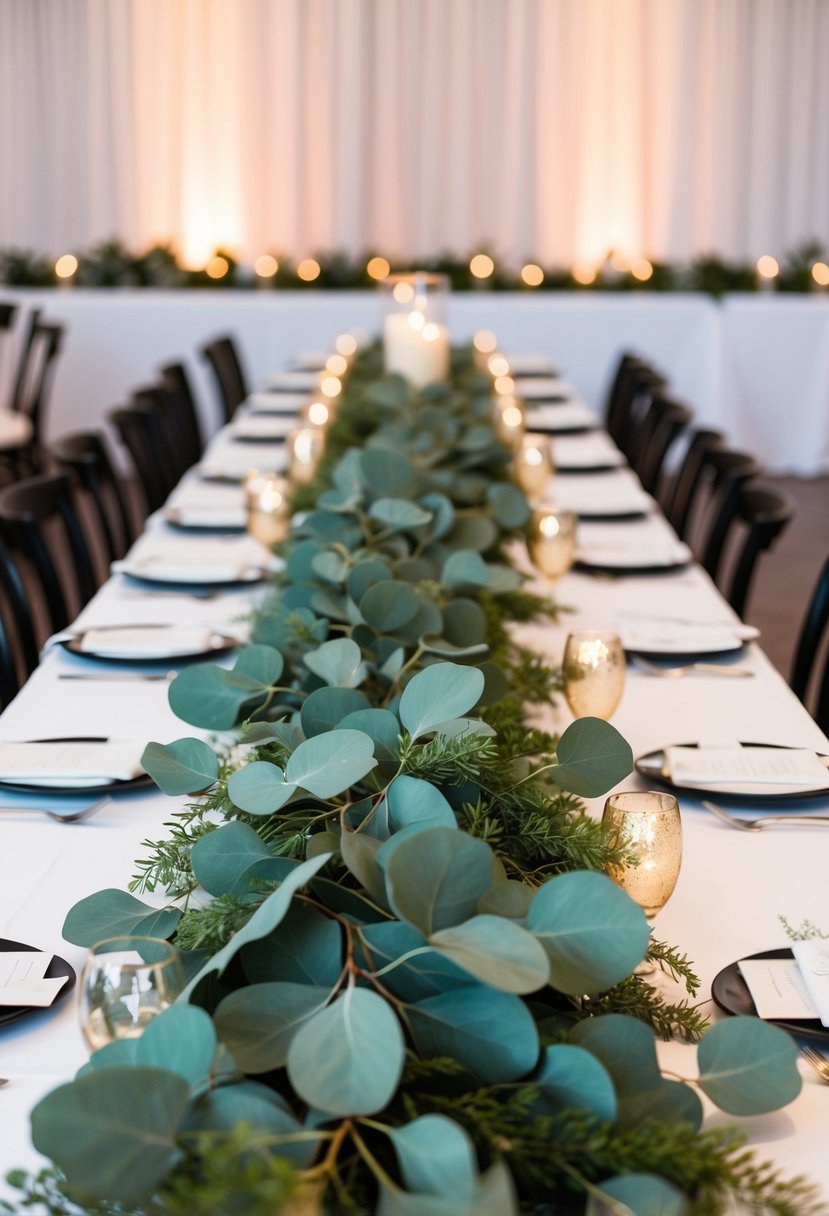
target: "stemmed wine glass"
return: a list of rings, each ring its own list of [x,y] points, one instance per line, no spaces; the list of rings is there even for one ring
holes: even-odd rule
[[[565,697],[572,712],[576,718],[591,716],[609,720],[619,703],[624,689],[626,670],[625,654],[620,637],[616,633],[593,630],[570,632],[566,641],[563,659],[563,680]]]
[[[186,985],[180,954],[174,945],[157,937],[124,936],[104,940],[91,948],[82,969],[79,990],[79,1014],[81,1030],[91,1052],[117,1039],[138,1037],[152,1019],[171,1005]]]
[[[682,853],[682,832],[679,806],[674,795],[655,791],[631,791],[613,794],[606,800],[602,820],[613,845],[620,846],[629,860],[607,865],[607,874],[642,908],[652,930],[656,915],[668,901],[675,888],[679,876]],[[636,970],[636,974],[650,974],[655,968],[645,962]]]

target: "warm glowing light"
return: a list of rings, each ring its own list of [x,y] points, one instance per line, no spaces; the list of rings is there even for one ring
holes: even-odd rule
[[[323,427],[327,425],[331,417],[331,409],[327,404],[321,401],[313,401],[305,408],[304,417],[308,424],[312,426]]]
[[[329,375],[322,378],[320,384],[320,390],[322,394],[328,397],[335,397],[339,396],[342,390],[342,386],[341,382],[337,376]]]
[[[816,262],[812,267],[811,273],[814,281],[820,286],[829,286],[829,265],[822,262]]]
[[[205,268],[205,273],[212,279],[217,280],[222,278],[228,273],[229,267],[229,263],[227,259],[220,255],[214,255],[208,262]]]
[[[489,354],[496,350],[497,340],[495,334],[487,330],[481,330],[475,333],[473,340],[473,347],[479,352],[485,354]]]
[[[411,303],[414,298],[415,292],[413,285],[405,281],[401,281],[396,284],[393,290],[393,298],[396,303],[403,304]]]
[[[431,342],[437,340],[441,333],[441,327],[435,323],[431,322],[426,324],[425,324],[422,330],[422,336],[424,341]]]
[[[515,389],[515,381],[510,375],[503,375],[495,378],[493,386],[496,392],[500,395],[510,395],[514,393]]]
[[[321,272],[321,268],[318,262],[312,258],[301,260],[296,269],[297,276],[302,280],[306,282],[311,282],[317,279]]]
[[[592,284],[596,279],[596,269],[585,263],[579,264],[573,267],[572,274],[573,279],[578,283],[586,286]]]
[[[756,266],[757,272],[762,278],[769,279],[775,278],[779,273],[779,265],[776,259],[770,255],[762,255],[757,261]]]
[[[615,250],[611,252],[609,260],[613,269],[620,273],[627,273],[630,269],[630,259],[621,251]]]
[[[490,374],[494,377],[509,376],[510,369],[509,362],[503,355],[497,354],[493,354],[489,359],[487,364]]]
[[[328,357],[326,361],[326,369],[335,376],[341,376],[348,370],[348,360],[341,354],[335,354]]]
[[[358,344],[356,338],[351,334],[343,334],[338,336],[335,342],[335,348],[338,353],[348,359],[356,353]]]
[[[473,277],[480,279],[485,279],[489,277],[494,273],[495,267],[493,259],[489,256],[485,254],[476,254],[471,259],[469,265],[469,270]]]
[[[633,277],[640,281],[644,282],[650,279],[653,274],[653,267],[649,260],[645,258],[638,258],[633,263],[631,267],[631,273]]]
[[[54,269],[55,273],[58,278],[67,279],[74,276],[78,268],[78,260],[73,254],[64,254],[57,259]]]
[[[277,259],[269,254],[263,254],[255,259],[254,268],[256,275],[262,278],[270,278],[276,275],[279,267]]]
[[[417,331],[423,330],[426,323],[425,317],[423,313],[417,310],[410,313],[408,317],[408,325],[412,330]]]
[[[516,431],[522,429],[524,424],[524,416],[520,408],[515,405],[511,405],[504,409],[501,416],[504,427]]]
[[[389,275],[391,268],[390,264],[387,259],[377,256],[370,259],[366,266],[366,271],[369,277],[375,280],[383,280]]]
[[[536,264],[530,263],[523,266],[521,273],[521,279],[528,287],[537,287],[541,285],[544,280],[544,272],[541,267]]]

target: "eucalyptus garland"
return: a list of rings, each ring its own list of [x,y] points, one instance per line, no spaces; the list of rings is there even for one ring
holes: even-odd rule
[[[583,718],[556,739],[525,724],[526,703],[555,695],[557,672],[509,642],[508,620],[556,610],[524,592],[507,552],[529,515],[489,423],[489,385],[473,372],[468,352],[456,352],[451,383],[413,394],[399,378],[377,376],[376,353],[358,364],[330,439],[327,464],[284,553],[284,570],[231,669],[207,663],[184,669],[170,685],[170,704],[181,718],[216,737],[147,745],[143,762],[163,791],[193,800],[173,816],[172,833],[140,862],[134,890],[165,890],[171,902],[161,909],[117,889],[97,893],[69,911],[63,934],[82,946],[125,931],[172,939],[184,953],[190,977],[184,997],[136,1038],[97,1050],[75,1080],[46,1096],[32,1113],[33,1143],[63,1170],[20,1182],[25,1210],[116,1213],[379,1213],[384,1216],[505,1216],[522,1211],[721,1212],[732,1197],[779,1216],[810,1211],[814,1195],[804,1181],[785,1182],[744,1153],[734,1131],[701,1132],[702,1106],[692,1084],[662,1076],[654,1047],[656,1033],[699,1036],[705,1023],[687,1003],[669,1006],[631,973],[647,952],[695,991],[688,959],[650,938],[643,912],[601,872],[614,854],[579,802],[607,791],[631,770],[631,750],[609,723]],[[724,1110],[740,1116],[774,1109],[793,1099],[800,1087],[793,1042],[757,1019],[731,1019],[706,1030],[697,1048],[698,1087]]]

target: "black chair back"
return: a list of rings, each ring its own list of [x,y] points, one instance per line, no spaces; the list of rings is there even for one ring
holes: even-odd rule
[[[737,515],[741,485],[761,474],[761,467],[750,454],[730,449],[716,449],[709,454],[703,470],[702,479],[709,487],[709,499],[704,505],[702,522],[704,537],[699,547],[699,562],[717,583],[727,539]]]
[[[87,494],[96,518],[97,526],[105,542],[107,558],[110,563],[123,556],[135,538],[136,530],[123,484],[124,480],[115,469],[104,433],[97,431],[75,433],[60,437],[50,445],[51,455],[60,466],[72,470]]]
[[[11,701],[38,663],[39,655],[33,621],[32,606],[25,590],[21,576],[8,546],[0,538],[0,706],[4,707]]]
[[[683,456],[672,478],[663,485],[659,497],[665,515],[679,537],[683,539],[687,537],[694,508],[697,500],[708,459],[713,452],[721,448],[725,442],[723,433],[710,429],[698,429],[691,434]]]
[[[197,406],[185,366],[181,363],[172,363],[161,367],[161,385],[167,394],[180,432],[189,468],[201,459],[204,448]]]
[[[165,440],[155,408],[146,402],[140,402],[110,411],[109,418],[131,458],[145,502],[145,515],[157,510],[164,504],[171,488],[168,472],[163,457]]]
[[[249,394],[248,382],[241,361],[237,346],[233,337],[226,335],[215,339],[202,348],[201,353],[208,363],[213,375],[217,390],[221,417],[223,422],[229,422],[236,410]]]
[[[826,646],[829,635],[829,556],[824,563],[816,583],[802,623],[795,650],[790,683],[794,692],[812,714],[816,722],[823,732],[829,734],[829,651]]]
[[[631,464],[646,491],[652,494],[656,492],[669,451],[682,433],[690,423],[692,416],[690,409],[671,398],[660,394],[654,396],[641,429],[637,447],[632,459]]]

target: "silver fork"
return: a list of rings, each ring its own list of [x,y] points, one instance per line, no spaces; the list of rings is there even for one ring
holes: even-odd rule
[[[761,831],[770,826],[808,826],[820,824],[829,825],[829,816],[787,815],[775,816],[753,819],[741,819],[731,815],[718,806],[709,801],[702,800],[702,806],[729,826],[742,831],[753,832]]]
[[[112,797],[105,796],[95,802],[76,810],[65,813],[57,812],[47,808],[18,806],[0,806],[0,812],[16,812],[20,814],[43,814],[56,821],[65,824],[79,823],[96,815],[112,804]]]
[[[754,672],[746,667],[724,666],[714,663],[697,662],[667,667],[660,666],[645,659],[638,655],[632,655],[631,660],[631,665],[649,675],[663,678],[674,679],[692,675],[717,676],[728,678],[742,678],[753,677]]]
[[[802,1056],[817,1074],[824,1082],[829,1083],[829,1060],[824,1056],[808,1045],[803,1045],[800,1050]]]

